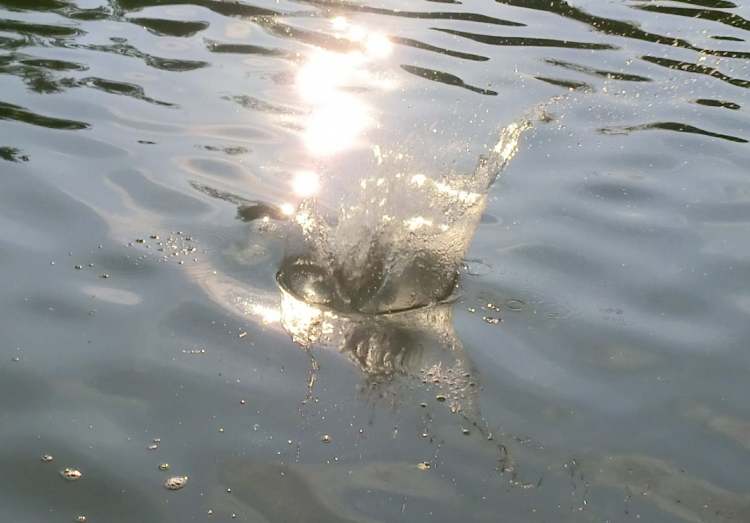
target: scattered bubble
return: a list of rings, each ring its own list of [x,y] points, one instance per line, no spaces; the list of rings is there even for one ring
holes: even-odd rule
[[[239,338],[241,339],[247,336],[247,332],[243,331],[239,333]]]
[[[13,358],[12,356],[12,361],[15,362],[19,362],[21,361],[21,357],[19,356],[14,356]]]
[[[52,455],[48,454],[45,454],[40,457],[41,461],[45,463],[49,463],[54,461],[54,457]]]
[[[446,396],[442,394],[438,394],[435,398],[438,402],[444,402],[447,400]]]
[[[73,267],[77,270],[82,270],[83,268],[83,266],[81,265],[76,265]]]
[[[322,436],[321,441],[326,444],[331,443],[332,439],[330,435],[327,434]]]
[[[241,399],[240,402],[241,405],[245,405],[246,404],[246,400],[245,399]]]
[[[462,428],[462,434],[467,435],[471,434],[470,433],[470,430],[467,428]]]
[[[167,479],[164,483],[164,487],[170,490],[179,490],[183,488],[187,484],[188,480],[188,476],[175,476]]]
[[[230,488],[226,488],[226,492],[228,493],[232,493],[232,489]]]
[[[84,523],[87,521],[87,517],[84,515],[78,515],[75,519],[76,522],[79,523]]]
[[[78,480],[82,477],[82,473],[78,469],[72,468],[65,468],[60,472],[63,478],[69,481],[74,481]]]
[[[220,433],[224,433],[225,429],[223,427],[219,427],[218,432]]]
[[[165,471],[169,470],[170,466],[169,463],[162,463],[158,465],[159,470],[161,471]]]
[[[417,464],[417,468],[420,470],[425,471],[430,469],[431,468],[431,464],[432,463],[424,461],[426,462],[421,462]]]
[[[107,279],[111,276],[109,274],[105,273],[100,276],[100,277],[104,279]]]
[[[501,319],[498,317],[485,316],[481,319],[487,323],[491,325],[496,325],[500,323]]]
[[[153,444],[148,445],[147,449],[152,451],[157,449],[159,448],[159,444],[155,443],[151,443]]]

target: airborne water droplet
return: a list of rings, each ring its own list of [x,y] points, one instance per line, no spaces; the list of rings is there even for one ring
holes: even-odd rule
[[[78,480],[82,477],[82,473],[78,470],[74,468],[65,468],[60,472],[63,478],[69,481],[74,481]]]
[[[164,483],[164,487],[170,490],[180,490],[185,486],[188,481],[188,476],[174,476],[176,477],[171,477],[167,479]]]

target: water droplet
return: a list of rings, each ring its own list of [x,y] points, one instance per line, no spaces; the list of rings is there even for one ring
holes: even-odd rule
[[[321,441],[326,444],[331,443],[332,439],[330,435],[327,434],[322,436]]]
[[[48,454],[44,454],[40,458],[42,462],[47,463],[54,461],[54,457],[52,455]]]
[[[78,469],[72,468],[66,468],[61,471],[62,478],[70,481],[74,481],[78,480],[82,477],[82,473]]]
[[[471,434],[470,433],[470,430],[466,428],[462,428],[462,434],[467,435]]]
[[[147,449],[152,451],[158,449],[159,447],[159,445],[155,443],[148,445]]]
[[[83,266],[81,265],[76,265],[73,267],[77,270],[82,270],[83,268]]]
[[[188,480],[188,476],[175,476],[167,479],[164,483],[164,487],[170,490],[179,490],[183,488],[187,484]]]
[[[170,466],[169,463],[162,463],[158,465],[159,470],[164,471],[165,471],[169,470]]]
[[[209,509],[207,512],[208,516],[213,516],[214,513],[212,509]]]
[[[219,431],[217,432],[224,433],[224,431],[225,431],[223,427],[221,427],[217,430]]]
[[[245,399],[241,399],[240,402],[241,405],[245,405],[246,404],[246,400]]]
[[[101,275],[101,278],[106,279],[108,279],[110,277],[109,274],[105,273]]]
[[[430,469],[431,467],[431,463],[429,462],[421,462],[417,464],[417,468],[420,470],[425,471]]]
[[[230,488],[226,488],[226,492],[229,493],[233,492],[232,491],[232,489]]]
[[[440,402],[445,402],[447,398],[446,397],[446,396],[442,394],[437,394],[439,395],[436,395],[435,399]]]
[[[19,362],[21,361],[21,357],[19,356],[14,356],[12,359],[13,362]]]
[[[239,333],[239,338],[245,338],[243,337],[247,336],[247,332],[243,331]]]

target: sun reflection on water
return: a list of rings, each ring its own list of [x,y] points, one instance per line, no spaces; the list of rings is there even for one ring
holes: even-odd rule
[[[392,83],[382,79],[372,72],[370,66],[373,62],[387,58],[393,52],[393,45],[385,35],[350,23],[344,17],[336,17],[331,22],[337,38],[350,41],[355,46],[355,50],[340,52],[319,49],[311,53],[298,71],[296,77],[296,87],[302,99],[311,106],[311,112],[305,126],[303,140],[308,151],[315,156],[324,157],[339,153],[358,145],[365,131],[377,123],[372,109],[358,92],[392,87]]]

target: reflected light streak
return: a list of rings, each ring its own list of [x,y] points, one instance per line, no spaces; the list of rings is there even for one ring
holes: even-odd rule
[[[294,177],[292,181],[292,187],[296,195],[305,198],[311,197],[317,194],[320,189],[320,181],[318,175],[311,171],[299,171]]]
[[[356,144],[362,133],[372,125],[374,120],[371,116],[368,108],[357,98],[347,95],[342,95],[334,102],[325,104],[315,109],[310,116],[304,134],[305,143],[309,150],[315,154],[324,156],[334,154],[350,148]]]
[[[376,123],[371,110],[361,97],[352,94],[352,88],[363,89],[389,89],[394,87],[390,81],[380,79],[367,68],[370,62],[387,58],[393,51],[393,44],[385,35],[350,23],[345,17],[337,16],[330,21],[338,38],[349,40],[356,50],[342,53],[319,49],[311,53],[296,75],[296,87],[302,99],[312,106],[303,136],[304,144],[310,152],[319,156],[329,156],[356,146],[364,132]]]

